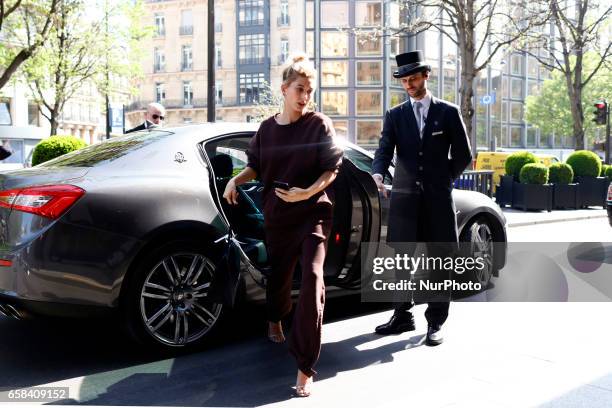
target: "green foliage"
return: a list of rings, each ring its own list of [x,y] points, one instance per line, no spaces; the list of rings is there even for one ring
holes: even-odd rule
[[[43,140],[37,144],[34,150],[32,158],[32,165],[34,166],[47,161],[87,146],[85,142],[82,140],[73,136],[68,135],[66,136],[56,135]]]
[[[605,175],[611,182],[612,180],[612,165],[610,165],[607,169]]]
[[[554,134],[558,136],[573,136],[573,120],[571,112],[566,80],[562,72],[554,71],[549,80],[545,80],[539,95],[531,95],[526,98],[526,118],[528,122],[541,129],[542,135]],[[584,122],[585,136],[588,146],[592,145],[597,135],[597,125],[592,121],[594,108],[592,104],[601,99],[612,100],[612,67],[604,64],[583,89],[582,96],[582,108],[584,115]],[[587,77],[595,68],[599,57],[587,52],[583,61],[584,68],[583,79]]]
[[[523,166],[530,163],[537,163],[538,161],[536,157],[533,153],[529,152],[516,152],[507,157],[505,164],[505,169],[506,175],[511,175],[515,177],[514,179],[519,178],[520,172]]]
[[[610,165],[606,164],[602,164],[602,166],[601,171],[599,176],[601,177],[605,177],[606,176],[606,172]]]
[[[529,163],[524,165],[520,171],[520,182],[524,184],[547,184],[549,176],[549,172],[548,168],[544,165],[540,163]]]
[[[575,177],[581,176],[594,177],[600,176],[602,163],[600,158],[593,152],[585,150],[579,150],[571,154],[566,161],[573,169]]]
[[[565,163],[553,163],[549,168],[549,182],[557,184],[568,184],[572,182],[574,175],[572,167]]]

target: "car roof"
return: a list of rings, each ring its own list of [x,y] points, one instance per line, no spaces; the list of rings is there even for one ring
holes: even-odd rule
[[[213,123],[189,124],[162,128],[161,130],[171,132],[180,137],[196,137],[202,140],[203,135],[205,140],[221,135],[226,134],[245,132],[256,132],[259,127],[259,123],[238,122],[215,122]]]

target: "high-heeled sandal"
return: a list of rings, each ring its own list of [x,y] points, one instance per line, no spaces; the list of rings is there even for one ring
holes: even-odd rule
[[[307,377],[306,382],[303,384],[299,384],[299,372],[298,375],[298,379],[296,380],[296,384],[295,388],[296,392],[296,396],[301,397],[308,397],[310,396],[312,391],[313,377]]]
[[[279,322],[279,326],[280,332],[273,332],[269,323],[268,328],[268,339],[273,342],[276,343],[282,343],[286,340],[284,335],[283,333],[282,326]]]

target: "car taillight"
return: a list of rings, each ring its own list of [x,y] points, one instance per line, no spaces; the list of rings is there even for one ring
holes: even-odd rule
[[[607,200],[608,201],[612,201],[612,184],[610,184],[608,189]]]
[[[0,191],[0,206],[14,210],[31,213],[48,218],[55,219],[59,217],[86,192],[82,189],[72,185],[53,185],[49,186],[42,186]]]

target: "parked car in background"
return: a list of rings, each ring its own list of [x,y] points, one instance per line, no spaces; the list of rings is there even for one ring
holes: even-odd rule
[[[139,341],[163,349],[192,347],[205,340],[216,327],[223,312],[240,298],[252,302],[263,302],[269,263],[265,246],[261,197],[263,186],[257,179],[239,187],[239,206],[229,206],[221,197],[228,179],[247,164],[246,149],[257,128],[254,124],[212,123],[137,132],[84,148],[34,167],[0,174],[0,312],[15,318],[30,314],[57,315],[89,315],[94,312],[116,312],[125,328]],[[359,290],[361,281],[360,252],[362,242],[385,241],[389,200],[380,195],[370,174],[372,155],[355,145],[344,143],[345,159],[334,185],[336,201],[333,227],[330,236],[324,276],[328,295],[352,293]],[[506,242],[505,219],[499,207],[488,197],[476,192],[454,190],[460,237],[492,252],[493,242]],[[505,263],[505,251],[489,258],[478,278],[485,286]],[[293,289],[299,289],[300,275],[296,270]],[[391,185],[393,174],[392,168],[384,180]]]

